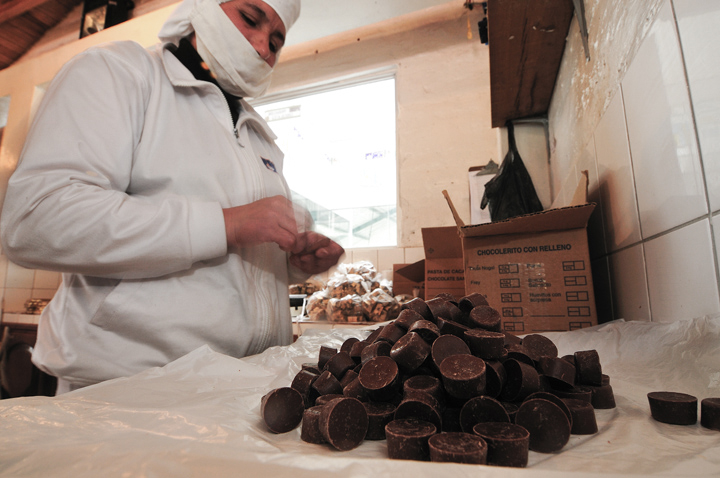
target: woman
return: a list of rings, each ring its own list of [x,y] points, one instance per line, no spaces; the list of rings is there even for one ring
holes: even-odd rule
[[[63,272],[63,283],[41,316],[33,363],[59,379],[59,392],[161,366],[205,344],[220,352],[237,357],[259,353],[271,346],[291,343],[292,332],[288,303],[288,280],[298,281],[333,266],[344,252],[336,242],[306,229],[305,216],[294,208],[282,173],[283,157],[268,126],[242,98],[259,96],[265,91],[288,29],[299,16],[299,0],[184,0],[164,25],[159,36],[163,43],[147,51],[134,42],[117,42],[86,50],[63,67],[51,84],[29,132],[17,171],[10,179],[0,227],[7,258],[22,266]]]

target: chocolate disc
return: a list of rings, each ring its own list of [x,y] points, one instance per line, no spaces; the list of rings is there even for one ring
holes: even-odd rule
[[[616,407],[613,389],[609,382],[600,386],[585,386],[591,390],[591,403],[594,409],[611,409]]]
[[[314,406],[307,409],[303,412],[301,431],[301,440],[309,443],[318,444],[326,443],[319,429],[320,413],[322,406]]]
[[[701,425],[706,428],[716,430],[720,430],[720,398],[706,398],[701,401]]]
[[[295,376],[291,384],[291,387],[299,392],[303,398],[306,408],[309,408],[315,401],[318,394],[316,390],[312,388],[312,385],[319,375],[306,370],[300,370]]]
[[[408,332],[412,332],[416,333],[428,343],[431,344],[441,335],[440,331],[435,323],[425,320],[420,320],[415,322],[409,327]]]
[[[567,361],[557,357],[540,357],[538,362],[540,370],[548,379],[553,388],[563,388],[568,389],[574,387],[575,383],[576,371],[575,367]]]
[[[349,353],[351,357],[355,362],[357,364],[361,363],[361,357],[363,349],[369,345],[370,345],[370,342],[364,341],[359,341],[354,343]]]
[[[342,398],[346,396],[342,394],[326,394],[320,396],[316,398],[314,405],[315,406],[321,406],[325,405],[331,401],[338,398]]]
[[[412,418],[432,423],[438,431],[442,429],[442,417],[438,401],[429,394],[421,393],[410,394],[400,402],[395,411],[394,418],[396,420],[408,418]]]
[[[698,407],[697,398],[691,395],[683,393],[663,391],[651,392],[647,395],[650,407],[652,418],[663,423],[681,425],[690,425],[697,423],[697,409]]]
[[[504,345],[504,334],[497,332],[488,331],[483,329],[470,329],[465,332],[464,338],[470,349],[472,354],[485,360],[498,360],[506,353]]]
[[[407,394],[420,392],[427,393],[440,402],[445,391],[441,387],[441,383],[439,379],[430,375],[417,375],[407,379],[403,384],[403,392]]]
[[[418,334],[414,332],[409,332],[399,339],[392,347],[390,352],[390,356],[404,372],[412,372],[422,365],[430,354],[431,346]]]
[[[439,367],[443,360],[452,355],[460,354],[471,355],[470,350],[466,343],[460,338],[454,335],[442,335],[433,342],[431,350],[432,361]]]
[[[364,348],[361,353],[361,363],[364,364],[369,360],[375,357],[381,356],[385,356],[389,357],[392,346],[389,342],[383,341],[377,341],[369,345]]]
[[[407,331],[416,322],[422,320],[426,320],[419,313],[414,310],[410,309],[402,309],[399,314],[394,323]]]
[[[383,329],[377,337],[376,341],[384,341],[393,344],[403,336],[407,332],[403,328],[393,322],[391,322],[383,327]]]
[[[479,293],[472,293],[461,298],[458,303],[458,306],[463,313],[469,314],[473,308],[482,305],[489,305],[485,296]]]
[[[467,326],[455,321],[441,317],[437,318],[437,325],[441,335],[451,334],[463,339],[466,331],[470,330]]]
[[[331,372],[326,370],[318,376],[312,384],[312,388],[320,395],[335,394],[342,394],[342,387],[339,381]]]
[[[325,346],[321,346],[319,351],[318,362],[318,367],[321,371],[324,370],[325,365],[329,359],[333,356],[338,353],[337,349]]]
[[[495,309],[487,305],[480,305],[471,310],[468,317],[469,322],[473,328],[481,328],[487,330],[499,332],[501,331],[501,314]]]
[[[261,415],[268,428],[275,433],[284,433],[294,429],[301,423],[305,407],[303,398],[299,392],[289,387],[284,387],[273,390],[261,398]]]
[[[385,431],[385,427],[389,422],[393,420],[396,407],[390,403],[384,402],[365,402],[364,404],[368,417],[368,428],[365,439],[370,440],[382,440],[386,438]]]
[[[487,460],[487,444],[480,436],[462,432],[441,432],[430,437],[428,441],[430,460],[433,462],[450,462],[470,464],[486,464]]]
[[[399,380],[399,370],[397,364],[392,358],[384,356],[379,356],[369,360],[363,365],[358,378],[360,383],[374,400],[383,401],[391,396],[394,388]]]
[[[419,460],[423,461],[429,460],[429,454],[428,439],[437,432],[436,426],[428,422],[411,418],[407,419],[396,419],[387,424],[385,429],[386,435],[388,455],[389,459]]]
[[[472,432],[474,426],[479,423],[488,422],[510,422],[510,418],[506,410],[500,402],[490,397],[485,396],[481,396],[470,399],[466,402],[461,409],[459,418],[461,430],[468,433]]]
[[[424,300],[420,298],[415,298],[401,305],[401,311],[405,309],[409,309],[413,310],[421,315],[426,320],[434,322],[435,320],[433,315],[430,309]]]
[[[359,379],[359,374],[358,377],[348,384],[343,388],[343,396],[351,398],[355,398],[363,402],[368,401],[369,398],[367,390],[361,385]]]
[[[352,348],[355,343],[359,342],[359,339],[354,337],[350,337],[344,341],[340,349],[340,352],[345,352],[349,354]]]
[[[506,380],[505,385],[501,393],[500,398],[506,401],[523,401],[529,394],[539,391],[540,383],[539,376],[535,368],[527,364],[514,359],[508,359],[503,363],[506,373]]]
[[[320,413],[319,427],[324,440],[335,448],[342,451],[353,449],[363,441],[367,433],[368,425],[368,416],[364,405],[359,401],[353,398],[338,398],[331,401],[323,407]]]
[[[544,399],[554,403],[563,410],[571,425],[571,429],[572,431],[573,419],[573,414],[570,409],[567,403],[561,398],[549,392],[540,391],[531,394],[524,400],[537,399],[535,398]]]
[[[329,358],[324,367],[324,370],[330,371],[334,377],[340,380],[347,371],[355,367],[356,365],[355,361],[351,357],[348,351],[341,351]]]
[[[439,369],[446,392],[453,397],[461,399],[467,399],[478,396],[483,394],[485,390],[485,381],[486,369],[485,362],[481,359],[472,355],[454,355],[443,360],[439,367]]]
[[[515,417],[515,423],[525,428],[530,434],[529,449],[535,451],[543,453],[553,453],[561,450],[569,440],[571,432],[571,425],[562,409],[554,403],[543,399],[531,399],[522,403]]]
[[[529,443],[530,433],[523,427],[512,423],[487,422],[474,425],[473,432],[484,439],[488,446],[487,461],[489,465],[516,467],[524,467],[527,465],[529,452]]]
[[[596,350],[588,350],[586,351],[579,351],[574,354],[577,373],[577,382],[581,384],[594,385],[602,385],[602,369],[598,354]]]
[[[436,322],[440,318],[453,321],[457,321],[460,320],[463,314],[457,306],[450,302],[440,297],[437,297],[426,301],[426,304],[431,311]]]
[[[499,397],[506,381],[506,372],[502,363],[497,361],[486,361],[486,389],[485,394],[493,398]]]
[[[538,361],[542,357],[558,357],[558,350],[554,343],[548,338],[542,335],[536,334],[531,334],[526,336],[522,340],[522,344],[529,352],[534,361]]]
[[[591,404],[581,400],[571,399],[562,399],[568,407],[572,415],[571,430],[571,434],[580,435],[585,435],[597,433],[598,429],[594,408]]]

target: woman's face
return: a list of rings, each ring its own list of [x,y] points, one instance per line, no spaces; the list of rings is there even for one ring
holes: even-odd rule
[[[259,54],[272,68],[275,64],[280,50],[284,44],[286,32],[284,24],[273,8],[268,5],[261,0],[230,0],[220,5],[226,14]]]

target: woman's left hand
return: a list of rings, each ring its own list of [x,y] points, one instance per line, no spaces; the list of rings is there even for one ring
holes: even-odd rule
[[[325,271],[336,264],[345,251],[339,244],[327,237],[312,231],[309,231],[299,235],[298,243],[304,243],[302,248],[299,252],[291,254],[289,259],[290,263],[302,271],[309,274],[317,274]]]

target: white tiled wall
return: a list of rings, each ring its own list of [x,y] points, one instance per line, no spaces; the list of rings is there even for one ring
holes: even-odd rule
[[[604,235],[604,248],[594,247],[597,295],[607,313],[602,319],[673,321],[720,313],[720,292],[718,258],[720,247],[720,43],[720,3],[716,0],[664,0],[642,43],[628,63],[626,72],[614,90],[608,92],[609,101],[593,130],[587,133],[587,144],[594,149],[595,164],[587,161],[594,154],[585,152],[575,159],[576,169],[596,169],[598,181],[590,189],[597,189],[601,232],[589,230],[592,240]],[[568,169],[555,167],[554,172]]]

